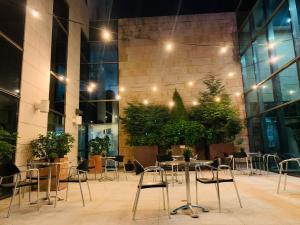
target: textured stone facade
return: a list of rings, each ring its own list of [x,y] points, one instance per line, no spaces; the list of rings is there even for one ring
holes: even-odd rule
[[[227,93],[231,96],[234,105],[240,113],[241,117],[245,118],[244,102],[242,96],[236,94],[243,92],[241,71],[237,51],[236,22],[234,13],[218,13],[216,14],[200,14],[196,15],[172,16],[125,19],[119,20],[119,77],[120,93],[121,97],[120,102],[120,115],[122,116],[124,107],[130,102],[137,101],[142,102],[146,100],[150,103],[168,104],[171,101],[173,92],[176,87],[179,92],[187,108],[192,106],[193,102],[197,100],[200,91],[204,89],[202,81],[211,73],[222,79],[225,85]],[[126,155],[126,160],[133,157],[133,152],[131,148],[126,145],[126,135],[121,126],[120,131],[120,154]],[[173,50],[169,52],[165,50],[165,45],[168,41],[173,43]],[[248,144],[246,130],[241,133],[245,141],[244,144],[248,150]],[[157,91],[153,91],[153,87],[156,87]],[[123,87],[125,92],[121,91]]]

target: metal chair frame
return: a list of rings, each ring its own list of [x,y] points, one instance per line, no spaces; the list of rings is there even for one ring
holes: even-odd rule
[[[143,169],[145,171],[141,172],[141,173],[139,182],[135,198],[132,211],[133,211],[133,220],[135,220],[136,212],[138,204],[140,193],[142,189],[143,185],[144,175],[149,172],[160,172],[161,182],[166,184],[166,187],[162,187],[163,203],[163,207],[165,211],[165,197],[164,188],[166,189],[167,205],[167,209],[169,218],[171,218],[170,215],[170,205],[169,196],[168,185],[167,176],[164,169],[158,166],[152,166],[144,168],[138,161],[136,161]],[[153,188],[159,188],[157,187],[150,187]]]
[[[279,179],[277,189],[277,194],[279,194],[280,187],[281,183],[281,178],[284,173],[285,178],[284,176],[284,186],[283,190],[285,191],[286,190],[287,182],[288,166],[289,163],[294,162],[298,163],[300,169],[300,158],[292,158],[290,159],[284,160],[279,163],[280,168],[279,171]]]
[[[242,205],[240,197],[238,190],[233,173],[230,166],[226,165],[219,165],[217,168],[209,165],[203,165],[197,164],[195,167],[196,188],[196,204],[198,204],[198,181],[199,183],[198,178],[201,179],[201,177],[199,177],[199,173],[202,177],[203,178],[204,177],[202,172],[201,167],[203,168],[205,167],[209,169],[210,169],[212,176],[210,179],[211,182],[206,184],[212,184],[214,183],[216,187],[216,189],[218,200],[219,212],[221,212],[220,192],[219,184],[223,182],[233,182],[237,196],[240,206],[242,209]],[[225,181],[220,179],[220,172],[226,172],[227,169],[230,172],[231,178],[232,181]]]

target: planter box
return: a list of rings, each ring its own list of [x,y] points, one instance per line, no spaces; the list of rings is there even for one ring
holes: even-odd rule
[[[158,153],[158,146],[135,146],[133,147],[134,153],[134,158],[141,163],[144,167],[153,166],[154,166],[156,162],[156,158]]]
[[[209,147],[209,152],[211,161],[217,157],[219,157],[223,158],[224,156],[224,152],[228,154],[229,155],[233,154],[235,152],[234,149],[234,144],[232,143],[228,143],[224,144],[211,144]]]
[[[90,156],[89,160],[89,164],[91,164],[88,166],[93,166],[93,161],[95,164],[95,169],[90,169],[89,172],[90,174],[94,174],[96,169],[96,173],[102,173],[103,171],[103,159],[101,155],[92,155],[94,156]]]

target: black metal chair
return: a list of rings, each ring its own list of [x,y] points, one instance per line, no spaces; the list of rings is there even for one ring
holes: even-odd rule
[[[19,192],[19,208],[20,206],[21,188],[26,187],[38,186],[37,187],[37,207],[39,211],[39,193],[40,189],[39,182],[39,170],[37,169],[28,169],[24,171],[20,171],[18,167],[15,164],[11,163],[0,164],[0,187],[4,189],[9,189],[13,190],[8,210],[7,217],[9,217],[13,200],[15,195]],[[34,172],[38,173],[37,174],[37,180],[31,180],[23,179],[22,181],[22,173],[32,173]],[[3,182],[7,179],[12,179],[5,182]]]
[[[167,177],[165,172],[161,167],[155,166],[148,167],[144,168],[137,160],[134,160],[134,164],[136,175],[137,175],[141,174],[140,178],[134,203],[132,211],[133,211],[133,220],[135,220],[135,218],[140,192],[142,189],[155,188],[162,188],[163,198],[163,204],[165,210],[165,199],[164,188],[166,189],[167,201],[167,205],[168,215],[170,219],[170,212],[169,199],[168,186]],[[144,180],[144,176],[146,172],[159,172],[161,178],[159,182],[144,183],[143,180]]]
[[[123,168],[125,175],[126,181],[127,179],[127,173],[124,162],[124,156],[122,155],[117,155],[115,159],[115,160],[117,163],[118,168],[123,167]]]
[[[198,164],[195,166],[196,188],[196,204],[198,204],[198,182],[204,184],[215,184],[216,188],[217,196],[218,198],[219,212],[221,212],[220,193],[219,184],[222,183],[232,182],[234,185],[238,199],[241,208],[242,208],[242,204],[240,198],[236,183],[235,182],[234,176],[230,166],[226,165],[218,165],[218,161],[217,160],[213,161],[215,162],[216,167],[209,165],[202,165]],[[209,169],[211,173],[211,176],[207,177],[208,176],[204,176],[202,169]],[[229,176],[225,177],[226,174],[226,170],[229,171]],[[220,174],[222,170],[225,173]]]
[[[300,158],[292,158],[290,159],[284,160],[279,163],[280,168],[279,171],[279,179],[277,189],[277,194],[279,194],[280,187],[281,183],[281,178],[284,173],[284,188],[282,189],[286,190],[287,182],[287,176],[288,174],[292,174],[299,175],[300,173]],[[288,166],[292,164],[293,164],[294,163],[293,169]]]
[[[66,198],[66,202],[68,197],[69,183],[78,183],[79,185],[80,190],[82,199],[83,206],[85,207],[84,195],[83,194],[82,187],[81,183],[86,182],[87,184],[90,200],[92,200],[91,195],[90,189],[88,181],[88,176],[87,176],[89,164],[89,160],[86,159],[82,161],[77,167],[75,166],[70,167],[69,170],[68,177],[65,179],[57,179],[58,183],[56,186],[56,192],[55,205],[56,207],[57,198],[59,187],[59,183],[67,183]],[[60,175],[57,176],[60,177]]]

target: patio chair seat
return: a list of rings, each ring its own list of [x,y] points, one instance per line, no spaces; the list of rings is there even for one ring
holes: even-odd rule
[[[163,188],[167,186],[166,182],[155,182],[151,183],[145,183],[141,185],[141,189],[154,188]]]
[[[18,182],[17,186],[20,187],[31,186],[36,185],[38,184],[37,180],[36,182],[31,182],[22,181]],[[11,189],[15,187],[16,185],[16,183],[2,183],[4,184],[0,184],[1,189],[2,188],[6,188]]]
[[[66,178],[68,179],[59,180],[60,183],[68,183],[66,182],[74,183],[78,183],[79,181],[79,179],[75,177],[76,178],[68,178],[70,179]],[[86,179],[88,178],[84,177],[80,179],[80,182],[85,182],[88,180]]]
[[[208,184],[217,183],[232,182],[233,182],[233,179],[225,179],[221,178],[217,179],[216,177],[214,178],[197,178],[196,180],[201,183]]]

